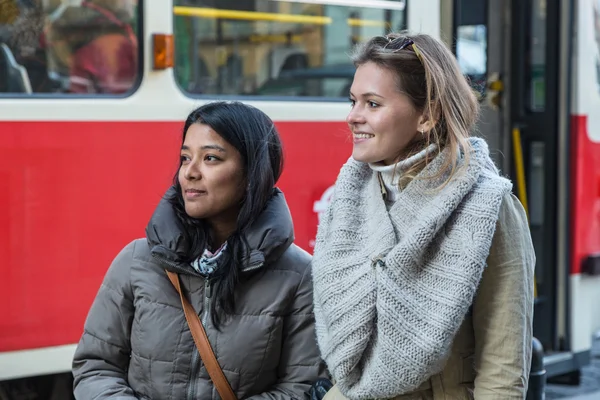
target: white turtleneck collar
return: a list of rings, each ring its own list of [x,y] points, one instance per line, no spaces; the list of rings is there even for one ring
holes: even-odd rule
[[[380,173],[384,184],[388,193],[386,200],[389,202],[395,202],[400,190],[398,183],[404,172],[423,159],[437,149],[437,144],[430,144],[429,146],[418,153],[398,162],[399,163],[388,165],[384,165],[381,163],[369,163],[369,167],[374,171]]]

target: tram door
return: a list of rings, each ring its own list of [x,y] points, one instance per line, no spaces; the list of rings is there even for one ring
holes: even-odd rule
[[[526,206],[536,253],[536,300],[534,320],[534,335],[543,343],[545,350],[558,350],[557,313],[557,235],[557,166],[558,108],[558,3],[544,0],[453,0],[452,27],[453,48],[463,71],[471,80],[471,84],[481,96],[482,113],[476,134],[488,140],[493,158],[503,174],[510,176],[514,184],[514,192]]]
[[[513,0],[511,14],[512,23],[511,36],[511,54],[510,115],[513,144],[521,145],[523,157],[523,180],[526,186],[530,227],[536,254],[536,282],[537,294],[534,319],[534,334],[542,343],[547,350],[562,350],[558,344],[559,323],[557,319],[558,297],[558,268],[560,261],[558,237],[558,171],[559,159],[558,138],[560,121],[559,114],[559,96],[565,97],[567,93],[559,93],[559,48],[560,38],[559,1],[533,0]],[[519,178],[519,171],[515,169],[512,174],[516,183]],[[518,165],[518,160],[513,150],[513,164]],[[560,229],[568,229],[563,224]]]

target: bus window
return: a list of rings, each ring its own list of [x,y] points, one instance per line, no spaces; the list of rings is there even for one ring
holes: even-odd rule
[[[127,93],[133,90],[139,78],[137,20],[137,0],[94,0],[82,2],[59,0],[41,0],[19,1],[14,0],[2,3],[13,3],[9,13],[0,18],[0,95],[29,93],[114,95]]]
[[[175,74],[177,82],[183,91],[195,95],[301,96],[337,98],[346,98],[354,73],[354,69],[347,56],[354,44],[374,35],[380,35],[406,28],[405,1],[389,1],[386,8],[343,6],[339,0],[333,5],[327,0],[306,2],[269,0],[176,0],[174,10],[174,25],[176,58]]]

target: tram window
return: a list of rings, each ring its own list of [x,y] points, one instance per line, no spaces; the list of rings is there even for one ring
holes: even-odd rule
[[[139,78],[137,20],[137,0],[91,0],[83,2],[71,2],[60,0],[2,0],[0,10],[0,94],[78,94],[111,95],[126,94],[134,89]]]
[[[597,89],[600,93],[600,0],[595,0],[593,5],[594,25],[594,35],[596,46],[594,50],[595,58],[596,69]]]
[[[484,1],[478,0],[456,0],[455,5],[456,28],[455,35],[456,40],[455,45],[456,57],[462,72],[468,79],[471,85],[481,98],[485,95],[485,91],[487,83],[487,30],[486,5]]]
[[[527,45],[526,71],[527,87],[527,102],[529,110],[536,112],[544,111],[545,107],[545,89],[546,81],[545,77],[546,57],[546,0],[530,0],[530,30]]]
[[[333,5],[328,1],[304,3],[296,1],[262,0],[175,0],[174,14],[175,48],[176,53],[175,74],[179,86],[187,93],[197,95],[228,95],[347,98],[348,90],[354,74],[354,69],[347,56],[354,44],[368,37],[406,28],[405,19],[406,1],[389,1],[389,9]],[[236,73],[232,73],[231,60],[236,60]]]
[[[485,94],[487,75],[487,38],[485,25],[475,25],[471,26],[462,26],[458,27],[457,32],[456,53],[458,62],[462,72],[469,80],[472,87],[482,96]]]

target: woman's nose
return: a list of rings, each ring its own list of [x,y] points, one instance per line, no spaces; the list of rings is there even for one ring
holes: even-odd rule
[[[195,180],[199,180],[201,177],[201,173],[197,163],[193,160],[186,165],[181,167],[184,168],[183,172],[186,179],[191,181]]]
[[[355,105],[350,111],[346,119],[347,123],[351,125],[360,124],[365,123],[364,117],[357,107]]]

